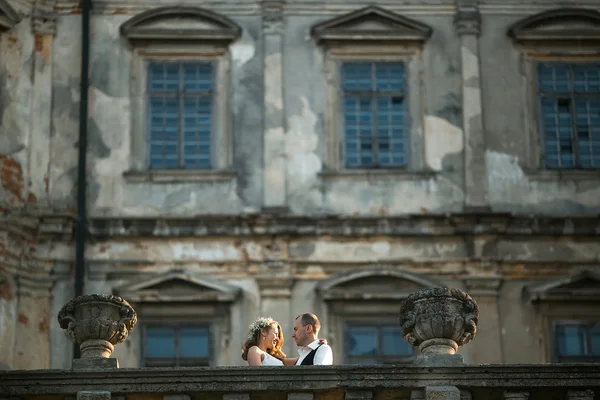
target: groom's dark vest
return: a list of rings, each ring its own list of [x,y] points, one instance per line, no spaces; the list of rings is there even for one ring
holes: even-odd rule
[[[318,347],[313,350],[305,357],[300,365],[314,365],[314,359],[317,351],[320,346],[321,348],[321,345],[318,346]]]

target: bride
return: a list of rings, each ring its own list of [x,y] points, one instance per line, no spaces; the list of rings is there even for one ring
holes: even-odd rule
[[[269,317],[261,317],[250,325],[247,339],[242,348],[242,359],[248,362],[249,366],[272,366],[293,365],[296,359],[286,359],[286,355],[282,352],[281,348],[284,342],[280,324]]]
[[[242,347],[242,359],[248,362],[248,366],[273,366],[294,365],[299,358],[287,358],[281,349],[284,342],[283,334],[279,323],[270,317],[261,317],[255,321],[250,325],[248,335],[246,341]],[[321,344],[327,344],[326,339],[320,339]]]

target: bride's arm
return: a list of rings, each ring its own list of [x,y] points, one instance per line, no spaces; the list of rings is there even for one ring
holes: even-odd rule
[[[297,357],[295,358],[287,358],[287,357],[283,359],[284,365],[291,366],[291,365],[295,365],[298,359]]]
[[[260,366],[262,365],[262,361],[264,356],[262,352],[259,351],[258,347],[254,346],[248,350],[247,359],[247,361],[249,366]]]

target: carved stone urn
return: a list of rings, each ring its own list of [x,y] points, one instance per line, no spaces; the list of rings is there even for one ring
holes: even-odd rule
[[[77,297],[68,302],[59,312],[58,319],[61,328],[66,329],[69,337],[72,341],[80,345],[82,359],[103,358],[109,358],[114,350],[114,346],[125,341],[129,333],[135,326],[137,319],[136,313],[129,303],[120,297],[108,294],[91,294]]]
[[[445,354],[454,355],[459,347],[467,343],[475,336],[479,313],[477,304],[468,294],[460,290],[452,288],[429,288],[412,293],[401,303],[400,318],[401,333],[404,339],[410,344],[419,348],[422,355]]]

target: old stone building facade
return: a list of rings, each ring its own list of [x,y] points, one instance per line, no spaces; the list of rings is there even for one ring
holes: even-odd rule
[[[290,331],[295,315],[310,310],[320,316],[337,364],[405,362],[415,356],[398,335],[399,300],[423,287],[451,286],[465,290],[479,303],[478,337],[460,352],[469,363],[523,363],[597,360],[600,355],[600,218],[600,5],[599,1],[433,0],[382,1],[334,0],[181,0],[92,0],[88,59],[83,54],[82,8],[72,0],[0,0],[0,207],[0,345],[5,369],[69,368],[74,349],[55,319],[59,309],[76,294],[76,275],[84,281],[84,293],[114,293],[128,300],[138,312],[139,324],[115,354],[122,366],[243,365],[239,352],[248,326],[257,316],[270,315],[281,323],[286,337],[285,352],[295,353]],[[85,219],[78,212],[78,175],[86,176]],[[89,61],[89,95],[80,96],[81,63]],[[75,242],[85,244],[84,277],[76,264]],[[84,169],[78,151],[81,143],[88,149]],[[87,113],[86,136],[81,138],[80,117]],[[85,221],[86,234],[74,228]]]

